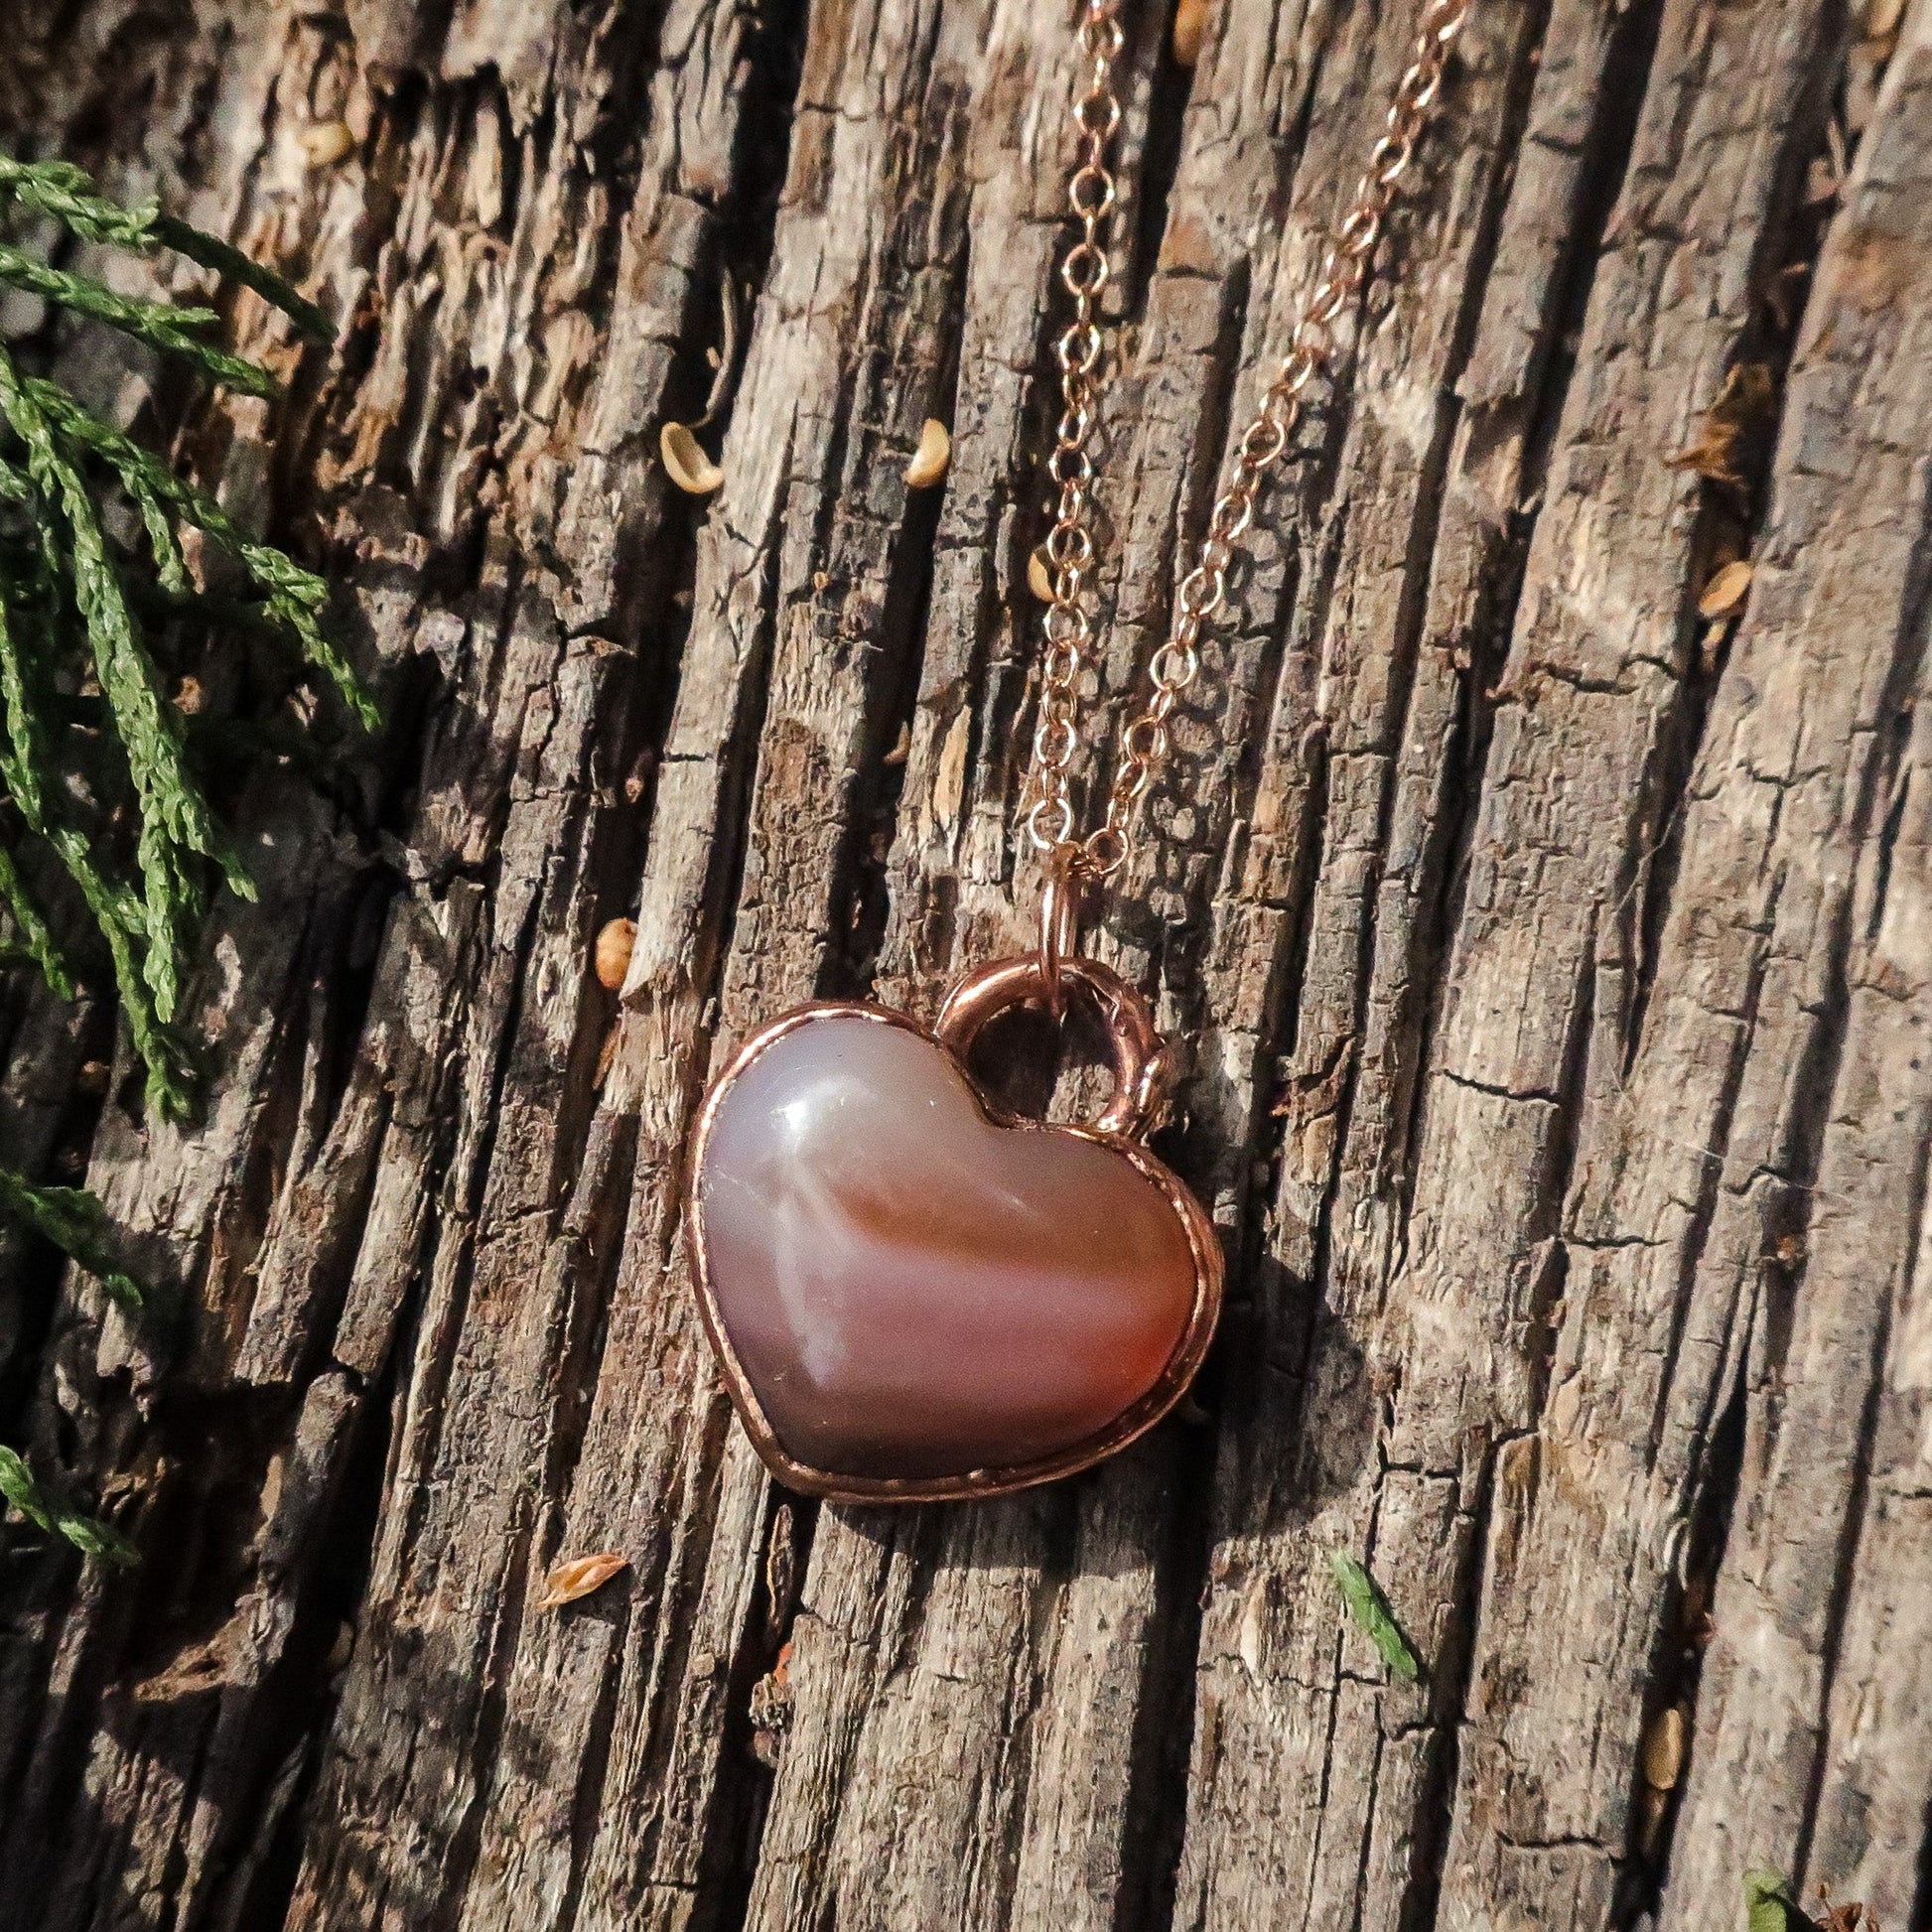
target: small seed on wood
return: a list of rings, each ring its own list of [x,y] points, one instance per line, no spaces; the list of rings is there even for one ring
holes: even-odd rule
[[[665,470],[676,486],[690,494],[705,495],[713,492],[724,483],[724,473],[706,454],[690,427],[675,421],[666,421],[660,432],[660,453]]]
[[[1051,603],[1053,599],[1052,583],[1043,547],[1035,547],[1029,556],[1027,572],[1029,586],[1035,598],[1044,603]]]
[[[628,1566],[628,1559],[617,1552],[603,1552],[563,1562],[553,1568],[546,1577],[544,1589],[535,1606],[538,1611],[556,1608],[589,1595]]]
[[[356,145],[354,135],[346,122],[337,120],[310,125],[301,131],[298,137],[308,168],[318,170],[334,166],[348,156]]]
[[[1659,1712],[1644,1734],[1640,1755],[1640,1770],[1645,1783],[1654,1790],[1667,1791],[1676,1787],[1683,1765],[1686,1741],[1686,1724],[1683,1708],[1671,1705]]]
[[[1211,0],[1179,0],[1174,19],[1172,38],[1173,57],[1177,65],[1187,68],[1195,67],[1201,51],[1210,17]]]
[[[1738,560],[1726,564],[1710,579],[1699,601],[1699,612],[1704,618],[1715,620],[1729,617],[1741,609],[1753,577],[1753,567],[1748,561]]]
[[[1653,1855],[1658,1844],[1664,1819],[1668,1811],[1670,1799],[1668,1792],[1646,1787],[1642,1793],[1639,1808],[1639,1842],[1641,1850],[1646,1860]]]
[[[927,418],[924,424],[918,446],[905,471],[905,481],[910,488],[926,488],[937,484],[946,475],[950,460],[951,440],[945,425],[936,419]]]
[[[616,991],[623,984],[635,942],[636,924],[628,918],[618,918],[607,923],[598,934],[595,946],[595,969],[598,980],[608,990]]]
[[[323,1668],[326,1675],[334,1677],[346,1667],[352,1655],[355,1633],[353,1623],[344,1619],[340,1624],[325,1660]]]

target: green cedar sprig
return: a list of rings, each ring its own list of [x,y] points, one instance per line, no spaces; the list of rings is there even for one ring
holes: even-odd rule
[[[1756,1867],[1743,1873],[1748,1932],[1816,1932],[1815,1923],[1794,1898],[1782,1873]]]
[[[363,726],[376,723],[375,709],[322,623],[328,588],[278,549],[250,538],[211,498],[54,382],[25,371],[0,344],[0,784],[19,835],[0,849],[0,904],[11,917],[16,945],[64,998],[76,986],[25,844],[46,848],[70,878],[105,943],[132,1040],[146,1067],[150,1103],[171,1116],[186,1111],[190,1063],[173,1027],[184,992],[189,944],[213,873],[244,897],[253,890],[194,771],[183,714],[169,700],[152,627],[196,619],[211,626],[245,621],[277,635],[325,675]],[[169,248],[256,292],[320,341],[332,336],[329,320],[281,277],[218,240],[162,213],[154,199],[123,206],[100,195],[78,167],[0,156],[0,228],[12,209],[43,216],[82,242],[146,252]],[[125,297],[98,280],[35,258],[0,233],[0,288],[18,288],[77,317],[115,328],[213,380],[261,396],[276,392],[269,373],[209,341],[214,310]],[[244,592],[206,597],[189,570],[181,534],[191,526],[237,567]],[[131,553],[103,507],[117,496],[137,514],[143,547]],[[132,836],[112,836],[124,807]]]
[[[283,627],[301,647],[305,657],[328,675],[344,701],[367,728],[375,728],[379,714],[349,665],[322,629],[319,617],[329,595],[326,582],[271,546],[250,540],[213,500],[124,434],[88,415],[54,383],[30,380],[26,388],[65,439],[107,464],[143,517],[162,588],[176,597],[193,597],[172,518],[201,529],[241,566],[260,601],[258,616],[270,625]]]
[[[1394,1617],[1378,1585],[1358,1560],[1338,1550],[1330,1554],[1330,1571],[1354,1620],[1370,1639],[1391,1674],[1406,1682],[1415,1683],[1421,1673],[1418,1659]]]
[[[124,1536],[101,1520],[61,1505],[47,1495],[22,1457],[14,1449],[0,1445],[0,1498],[48,1534],[58,1534],[84,1554],[122,1567],[138,1562],[138,1552]]]
[[[198,307],[185,307],[122,296],[94,279],[49,267],[8,244],[0,243],[0,282],[119,330],[159,351],[190,361],[211,379],[259,396],[274,396],[278,386],[268,372],[207,341],[206,334],[219,320],[214,310]]]
[[[162,212],[154,197],[132,205],[117,204],[98,195],[84,172],[71,164],[54,161],[27,164],[0,153],[0,200],[10,199],[55,220],[79,239],[141,252],[167,248],[257,294],[287,316],[311,339],[327,344],[335,333],[328,317],[281,276],[220,240]]]
[[[55,1185],[35,1185],[9,1170],[0,1167],[0,1210],[35,1229],[88,1273],[93,1274],[113,1300],[128,1311],[140,1309],[145,1299],[139,1285],[116,1265],[108,1242],[106,1212],[97,1197],[87,1190]]]

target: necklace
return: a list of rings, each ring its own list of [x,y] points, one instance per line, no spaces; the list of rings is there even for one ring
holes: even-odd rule
[[[1196,561],[1179,583],[1170,634],[1151,657],[1147,704],[1124,726],[1100,823],[1079,837],[1071,789],[1081,672],[1090,659],[1094,429],[1103,335],[1096,314],[1111,271],[1103,237],[1117,195],[1107,156],[1122,116],[1113,81],[1123,0],[1083,0],[1078,31],[1088,81],[1073,110],[1079,157],[1066,192],[1078,232],[1059,266],[1074,314],[1055,345],[1062,410],[1046,472],[1057,493],[1043,550],[1049,591],[1025,831],[1043,873],[1036,950],[969,969],[950,991],[934,1027],[871,1002],[817,1002],[792,1010],[749,1038],[709,1088],[692,1139],[686,1214],[701,1313],[735,1407],[765,1466],[790,1488],[845,1501],[918,1501],[1003,1493],[1078,1471],[1116,1452],[1162,1419],[1191,1383],[1213,1332],[1222,1295],[1222,1248],[1204,1209],[1144,1142],[1163,1116],[1173,1065],[1141,994],[1079,948],[1081,897],[1114,882],[1128,859],[1138,807],[1171,753],[1170,715],[1199,674],[1201,630],[1226,605],[1227,574],[1267,474],[1286,452],[1310,385],[1334,363],[1333,325],[1362,289],[1401,181],[1440,99],[1449,53],[1471,0],[1431,0],[1353,200],[1211,511]],[[1042,1005],[1057,1019],[1070,996],[1096,1007],[1111,1047],[1113,1097],[1088,1126],[1014,1119],[987,1102],[966,1064],[985,1024],[1017,1004]]]

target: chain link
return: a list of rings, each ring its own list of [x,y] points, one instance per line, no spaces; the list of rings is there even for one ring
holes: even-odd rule
[[[1087,83],[1073,110],[1080,155],[1066,194],[1080,231],[1060,265],[1060,278],[1073,303],[1073,317],[1054,346],[1061,379],[1061,413],[1047,473],[1057,489],[1054,520],[1044,545],[1049,588],[1041,690],[1034,743],[1034,800],[1027,819],[1035,844],[1043,851],[1059,853],[1076,844],[1067,775],[1077,742],[1078,681],[1092,642],[1085,594],[1095,554],[1089,522],[1095,471],[1089,446],[1095,423],[1102,335],[1096,312],[1112,271],[1102,234],[1118,194],[1107,154],[1122,115],[1111,72],[1123,41],[1118,0],[1085,0],[1079,31]]]
[[[1134,811],[1171,752],[1170,716],[1199,674],[1201,629],[1223,609],[1234,546],[1250,526],[1264,476],[1288,449],[1309,386],[1334,362],[1333,325],[1359,294],[1418,142],[1439,102],[1449,50],[1473,0],[1430,0],[1420,23],[1412,62],[1399,81],[1350,207],[1326,247],[1319,279],[1298,318],[1286,354],[1237,446],[1233,468],[1213,506],[1197,560],[1178,586],[1171,633],[1150,661],[1150,701],[1122,730],[1117,765],[1102,822],[1083,841],[1075,838],[1068,772],[1077,743],[1078,680],[1091,646],[1091,622],[1084,600],[1094,559],[1090,520],[1095,473],[1089,447],[1097,409],[1097,370],[1103,345],[1095,311],[1111,271],[1101,231],[1117,196],[1106,153],[1122,116],[1111,73],[1122,43],[1119,0],[1084,0],[1079,31],[1088,82],[1073,111],[1080,151],[1067,196],[1081,230],[1061,263],[1061,280],[1074,302],[1074,317],[1056,343],[1063,410],[1047,472],[1057,488],[1054,520],[1044,545],[1049,590],[1045,650],[1033,759],[1033,801],[1027,821],[1034,843],[1061,869],[1109,879],[1126,863]]]

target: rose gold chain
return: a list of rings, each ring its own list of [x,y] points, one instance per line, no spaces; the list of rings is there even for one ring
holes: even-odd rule
[[[1096,412],[1096,373],[1104,343],[1095,311],[1112,269],[1100,232],[1116,202],[1116,184],[1107,164],[1107,148],[1120,123],[1121,107],[1112,82],[1112,67],[1123,42],[1118,0],[1084,0],[1079,33],[1088,81],[1072,112],[1079,138],[1079,162],[1069,181],[1068,201],[1081,229],[1060,265],[1060,279],[1073,300],[1074,315],[1054,346],[1061,377],[1061,414],[1047,472],[1057,488],[1054,522],[1043,546],[1050,585],[1040,696],[1033,749],[1035,797],[1027,820],[1035,846],[1058,854],[1073,846],[1074,812],[1068,789],[1068,771],[1075,749],[1079,677],[1092,638],[1084,596],[1095,553],[1089,524],[1095,472],[1089,448]]]
[[[1334,360],[1332,326],[1358,294],[1419,140],[1439,103],[1449,49],[1473,0],[1428,0],[1411,63],[1400,79],[1354,198],[1326,249],[1318,282],[1299,316],[1286,355],[1237,445],[1234,466],[1212,508],[1197,561],[1178,586],[1171,633],[1150,661],[1150,702],[1121,732],[1120,756],[1102,822],[1083,841],[1075,838],[1068,774],[1077,740],[1078,680],[1091,644],[1091,622],[1084,601],[1095,556],[1090,527],[1094,474],[1090,451],[1102,341],[1095,311],[1112,269],[1100,233],[1117,198],[1106,150],[1122,116],[1111,72],[1122,43],[1119,0],[1084,0],[1079,31],[1088,81],[1073,110],[1081,154],[1067,192],[1080,231],[1059,267],[1075,313],[1056,345],[1063,406],[1048,473],[1058,489],[1054,519],[1044,546],[1049,591],[1040,699],[1033,753],[1033,801],[1027,821],[1035,848],[1053,857],[1049,871],[1109,879],[1126,863],[1134,811],[1171,752],[1170,715],[1199,674],[1202,627],[1224,608],[1233,547],[1251,524],[1263,477],[1286,452],[1310,386]]]

